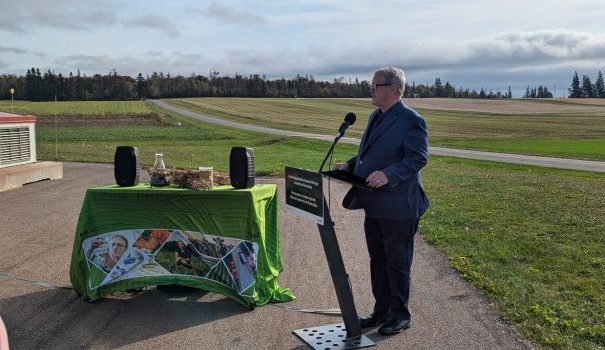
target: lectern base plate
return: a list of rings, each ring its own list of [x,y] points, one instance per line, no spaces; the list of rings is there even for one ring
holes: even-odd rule
[[[341,350],[356,349],[374,346],[376,344],[363,334],[359,336],[350,338],[347,339],[347,332],[344,323],[336,324],[301,329],[293,331],[301,340],[305,342],[315,350]]]

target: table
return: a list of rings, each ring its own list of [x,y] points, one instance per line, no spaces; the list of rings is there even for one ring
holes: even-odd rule
[[[282,269],[279,231],[277,190],[275,184],[260,184],[248,189],[235,189],[230,186],[222,186],[209,190],[193,190],[174,187],[154,188],[145,183],[133,187],[103,186],[88,189],[82,207],[77,226],[70,269],[70,277],[74,290],[82,297],[92,301],[114,292],[154,285],[182,285],[220,293],[250,308],[272,302],[294,301],[295,296],[290,290],[279,286],[277,279]]]

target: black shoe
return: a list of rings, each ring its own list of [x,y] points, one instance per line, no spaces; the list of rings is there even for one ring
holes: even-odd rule
[[[409,319],[399,318],[392,318],[378,329],[378,332],[383,335],[392,335],[397,334],[406,329],[410,327],[411,322]]]
[[[387,320],[387,316],[374,313],[367,315],[359,318],[359,322],[362,328],[372,327],[383,323]]]

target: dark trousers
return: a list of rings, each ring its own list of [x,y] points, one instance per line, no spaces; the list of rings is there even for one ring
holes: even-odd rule
[[[392,317],[411,319],[411,315],[408,308],[411,280],[411,271],[414,243],[414,237],[418,227],[419,219],[400,220],[366,218],[364,224],[367,245],[369,253],[372,289],[375,300],[374,311],[375,313]]]

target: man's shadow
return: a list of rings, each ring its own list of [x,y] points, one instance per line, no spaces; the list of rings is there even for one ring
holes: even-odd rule
[[[152,288],[138,293],[126,293],[91,303],[80,300],[74,291],[69,289],[49,289],[0,300],[0,313],[7,328],[11,349],[42,349],[115,348],[247,312],[246,308],[227,298],[214,295],[203,296],[207,293],[201,290],[185,291],[163,291]]]

